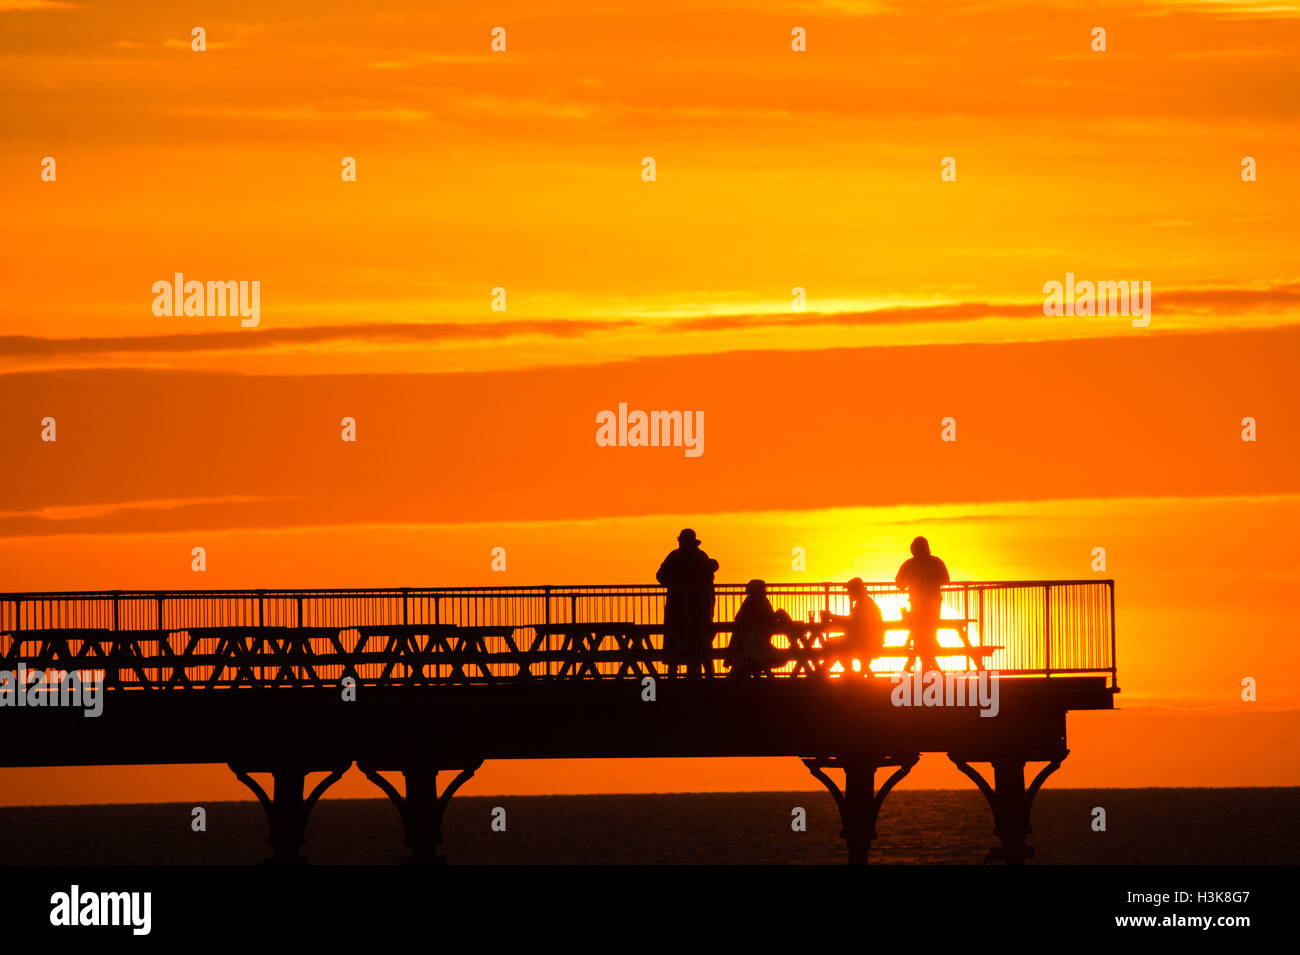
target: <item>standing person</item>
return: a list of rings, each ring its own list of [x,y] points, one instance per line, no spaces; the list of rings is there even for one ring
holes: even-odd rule
[[[703,551],[693,529],[685,528],[678,534],[678,548],[667,555],[656,574],[656,580],[667,588],[664,617],[665,647],[670,675],[675,676],[679,661],[685,663],[687,675],[693,675],[697,669],[707,676],[712,676],[712,664],[708,652],[713,644],[714,576],[720,565]]]
[[[950,582],[949,573],[943,561],[931,553],[927,538],[918,536],[911,543],[911,558],[902,564],[896,577],[896,585],[909,593],[909,635],[912,648],[908,663],[909,668],[913,659],[919,661],[922,671],[939,670],[937,659],[939,648],[937,633],[942,611],[942,586]]]

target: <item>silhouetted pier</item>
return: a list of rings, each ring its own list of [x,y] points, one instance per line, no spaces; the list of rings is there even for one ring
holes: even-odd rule
[[[944,587],[943,668],[961,671],[971,666],[964,639],[999,677],[998,716],[982,716],[975,706],[896,706],[888,673],[903,666],[903,656],[876,660],[874,679],[861,672],[827,672],[817,647],[794,640],[769,678],[730,679],[720,661],[744,586],[718,585],[712,679],[669,678],[663,648],[663,587],[647,586],[36,593],[0,594],[0,670],[76,672],[105,686],[102,716],[92,719],[73,707],[24,706],[0,708],[5,733],[0,766],[226,763],[267,808],[274,861],[298,861],[308,814],[319,796],[354,764],[391,798],[401,815],[412,862],[440,861],[441,819],[450,796],[488,760],[579,757],[793,756],[801,759],[837,800],[851,863],[866,862],[881,802],[924,752],[944,752],[989,798],[999,843],[989,855],[1019,864],[1033,855],[1028,843],[1030,806],[1039,787],[1066,756],[1066,713],[1072,709],[1110,709],[1117,691],[1113,581],[964,582]],[[845,612],[848,600],[839,584],[768,585],[771,602],[800,621],[822,611]],[[891,584],[868,588],[891,618],[890,647],[906,640],[896,612],[906,598]],[[1026,765],[1044,764],[1027,784]],[[270,794],[253,775],[270,774]],[[881,768],[890,772],[878,790],[875,777]],[[402,773],[401,788],[383,773]],[[437,774],[452,774],[440,793]]]

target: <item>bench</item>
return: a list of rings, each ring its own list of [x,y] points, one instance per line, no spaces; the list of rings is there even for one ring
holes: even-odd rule
[[[983,668],[986,657],[1005,648],[999,645],[972,645],[968,636],[969,626],[977,621],[973,618],[940,618],[937,622],[936,631],[955,630],[963,646],[957,647],[940,646],[934,657],[943,657],[964,656],[971,669],[977,670]],[[898,621],[886,621],[886,631],[908,631],[909,639],[898,649],[902,652],[896,654],[882,653],[878,657],[897,656],[906,656],[908,661],[905,668],[909,668],[918,658],[915,652],[914,641],[910,634],[912,628],[910,621],[905,618]]]

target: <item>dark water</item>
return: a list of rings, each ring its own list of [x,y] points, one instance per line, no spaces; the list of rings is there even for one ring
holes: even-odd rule
[[[839,863],[845,858],[836,808],[825,792],[778,793],[456,797],[446,817],[444,850],[450,862],[468,864],[524,864]],[[1045,790],[1037,797],[1032,822],[1037,864],[1255,864],[1300,862],[1300,788],[1164,789]],[[0,808],[0,864],[243,864],[260,862],[267,853],[265,816],[256,802],[208,802],[206,832],[191,831],[191,804]],[[917,789],[892,793],[883,806],[873,862],[979,864],[994,841],[990,811],[979,792]],[[389,864],[406,853],[396,810],[385,800],[326,800],[313,811],[304,852],[313,864]],[[494,806],[506,809],[506,832],[494,832],[490,824]],[[807,832],[791,831],[792,808],[806,809]],[[1107,831],[1092,831],[1093,807],[1106,809]]]

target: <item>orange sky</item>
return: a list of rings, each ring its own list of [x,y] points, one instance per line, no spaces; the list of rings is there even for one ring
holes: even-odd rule
[[[1121,712],[1071,716],[1073,752],[1052,785],[1300,785],[1300,648],[1291,634],[1300,526],[1300,275],[1297,271],[1300,147],[1300,7],[1283,3],[977,4],[839,2],[608,4],[498,3],[447,11],[420,4],[264,3],[223,13],[208,5],[0,0],[0,279],[0,589],[464,585],[648,581],[681,525],[696,526],[727,580],[790,579],[790,547],[808,550],[807,580],[890,579],[920,526],[959,579],[1091,577],[1091,548],[1105,545],[1117,587]],[[766,760],[489,766],[466,793],[812,787],[802,768]],[[0,803],[244,797],[216,768],[0,772]],[[705,453],[597,448],[594,415],[616,405],[705,411]],[[1148,328],[1119,317],[1043,317],[1043,284],[1070,271],[1081,279],[1151,281],[1155,308]],[[220,317],[155,317],[151,286],[179,271],[189,278],[261,282],[261,325]],[[924,761],[905,785],[966,786],[938,757]],[[207,574],[189,571],[190,548],[209,549]],[[1240,702],[1241,677],[1259,680],[1259,702]],[[357,418],[359,442],[339,441],[341,417]],[[507,573],[489,570],[491,547],[508,548]],[[938,441],[943,417],[957,418],[957,443]],[[57,418],[58,442],[39,441],[44,416]],[[1242,417],[1258,420],[1259,441],[1240,441]],[[807,28],[807,53],[790,51],[792,27]],[[492,27],[507,28],[507,52],[490,52]],[[333,794],[371,795],[370,783],[348,781]],[[190,51],[192,27],[206,28],[208,51]],[[1242,157],[1256,158],[1259,181],[1241,181]],[[1107,52],[1090,50],[1093,26],[1107,28]],[[357,159],[357,182],[340,180],[342,157]],[[940,180],[942,158],[956,158],[957,181]],[[791,311],[792,288],[806,289],[807,311]],[[657,181],[641,181],[644,156],[656,159]],[[57,181],[40,179],[45,156],[57,160]]]

